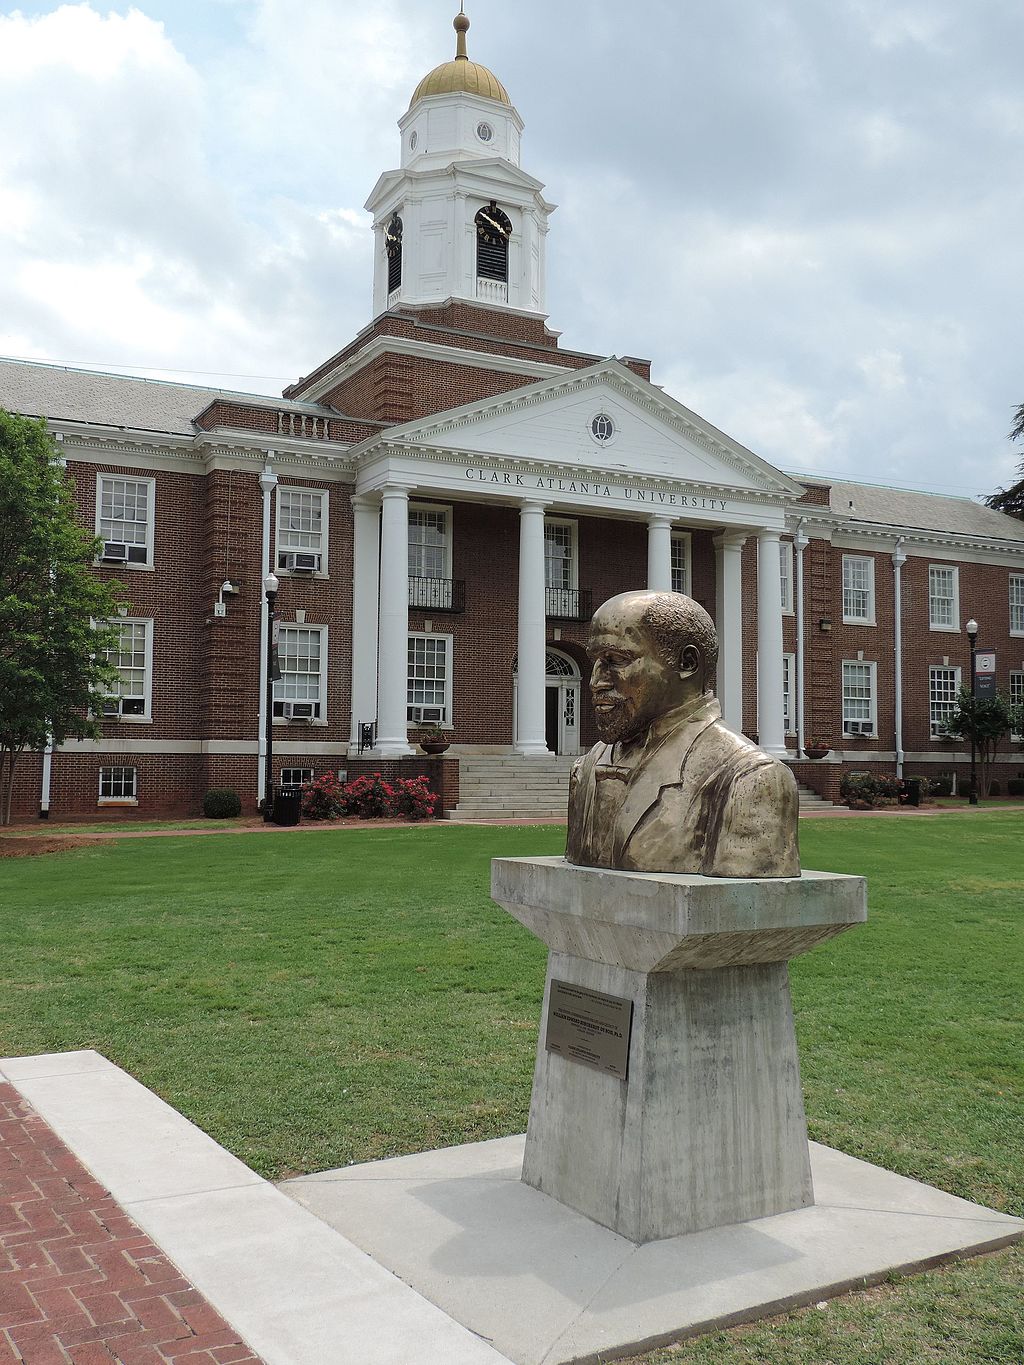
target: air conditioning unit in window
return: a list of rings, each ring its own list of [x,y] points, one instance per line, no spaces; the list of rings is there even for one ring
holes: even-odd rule
[[[321,564],[321,554],[312,552],[284,552],[279,555],[279,567],[287,571],[302,574],[319,572]]]
[[[129,548],[127,544],[122,542],[104,541],[100,558],[103,562],[110,562],[127,563],[129,556]]]
[[[871,736],[875,730],[872,721],[861,720],[859,721],[849,721],[845,722],[845,733],[854,736]]]
[[[301,721],[314,719],[319,708],[316,703],[308,702],[285,701],[282,705],[282,716],[289,721]]]
[[[408,723],[421,724],[442,724],[445,718],[444,709],[440,707],[422,706],[409,706],[407,714]]]
[[[121,699],[117,697],[108,697],[103,700],[102,707],[102,716],[106,719],[115,719],[119,717],[121,713]]]

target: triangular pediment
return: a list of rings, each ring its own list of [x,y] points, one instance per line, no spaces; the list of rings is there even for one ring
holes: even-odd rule
[[[797,497],[803,490],[791,479],[617,361],[607,360],[586,369],[552,377],[508,393],[388,430],[379,440],[388,446],[431,448],[472,457],[522,460],[574,470],[678,481],[753,495]],[[607,441],[596,440],[592,430],[593,419],[602,414],[610,418],[614,430]]]

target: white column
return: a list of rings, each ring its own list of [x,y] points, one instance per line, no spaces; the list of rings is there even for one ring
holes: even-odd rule
[[[810,542],[803,530],[803,524],[801,520],[794,538],[796,557],[796,615],[797,639],[796,677],[794,681],[797,722],[797,757],[803,757],[806,744],[806,705],[805,660],[806,655],[805,632],[804,557],[804,552]]]
[[[647,588],[654,591],[672,591],[671,554],[671,535],[672,521],[670,517],[652,514],[648,522],[648,565]]]
[[[371,723],[377,719],[378,611],[380,549],[380,505],[376,498],[356,496],[352,498],[353,514],[353,595],[351,713],[350,748],[353,752],[359,747],[359,723]]]
[[[780,541],[780,531],[767,529],[758,532],[757,545],[758,661],[757,680],[757,719],[759,744],[764,750],[777,757],[786,757],[783,710],[783,646]]]
[[[894,570],[894,680],[896,775],[902,778],[905,756],[903,745],[903,648],[901,571],[907,557],[903,547],[903,538],[899,537],[892,558]]]
[[[747,537],[747,532],[728,531],[714,537],[716,557],[716,625],[719,642],[718,692],[725,724],[737,733],[742,733],[743,717],[742,652],[743,638],[742,611],[742,549]]]
[[[262,542],[260,587],[258,596],[260,615],[260,657],[257,762],[255,783],[257,799],[264,797],[264,784],[266,749],[266,726],[268,647],[268,615],[262,583],[270,571],[272,496],[279,480],[269,461],[274,453],[271,449],[267,454],[268,462],[261,473],[259,481],[263,496],[262,515]]]
[[[521,503],[518,616],[518,659],[516,752],[526,756],[539,756],[548,754],[545,732],[545,691],[546,615],[544,540],[544,501],[529,501]]]
[[[407,486],[389,484],[384,487],[381,526],[378,695],[376,752],[382,757],[402,757],[414,753],[407,739],[408,631],[408,504],[409,490]]]

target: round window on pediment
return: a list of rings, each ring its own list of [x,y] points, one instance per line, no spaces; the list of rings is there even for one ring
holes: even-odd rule
[[[589,430],[592,438],[600,445],[609,445],[616,435],[616,426],[611,416],[605,412],[599,412],[590,421]]]

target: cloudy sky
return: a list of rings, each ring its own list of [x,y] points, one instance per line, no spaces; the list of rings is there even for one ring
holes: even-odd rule
[[[495,69],[527,124],[523,160],[558,205],[549,240],[549,315],[568,348],[652,357],[655,379],[681,400],[781,467],[976,495],[1008,479],[1022,452],[1004,437],[1024,393],[1024,85],[1022,0],[646,0],[469,0],[469,55]],[[274,393],[341,346],[370,319],[372,259],[365,200],[380,171],[398,164],[397,122],[419,77],[453,54],[453,0],[140,0],[139,5],[27,3],[15,9],[0,3],[0,353]]]

